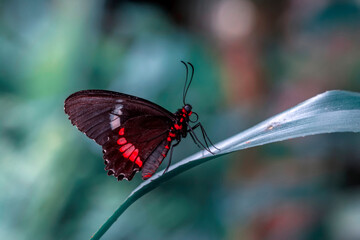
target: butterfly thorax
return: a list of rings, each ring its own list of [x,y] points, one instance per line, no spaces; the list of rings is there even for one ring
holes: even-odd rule
[[[188,104],[187,104],[182,108],[177,110],[175,114],[175,118],[174,125],[170,128],[169,135],[172,139],[180,140],[180,138],[184,138],[187,136],[187,132],[188,128],[189,118],[192,113],[191,109],[192,109],[190,105]]]

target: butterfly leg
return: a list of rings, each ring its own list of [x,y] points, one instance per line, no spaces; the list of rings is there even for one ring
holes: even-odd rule
[[[170,151],[170,154],[168,164],[163,173],[164,174],[166,173],[169,168],[171,164],[172,156],[174,148],[175,147],[180,143],[180,140],[178,140],[176,144],[175,142],[174,146],[173,144]]]
[[[206,138],[208,140],[211,146],[220,151],[220,149],[219,149],[212,143],[205,130],[201,123],[198,123],[201,129],[203,136],[203,137],[205,140],[206,143]]]
[[[189,134],[194,142],[197,146],[198,148],[203,149],[203,147],[199,145],[199,144],[195,138],[194,137],[192,133],[190,131]]]
[[[205,139],[206,146],[200,141],[193,130],[193,128],[192,127],[188,125],[188,131],[190,135],[194,139],[195,143],[199,143],[202,147],[204,149],[212,154],[214,154],[213,151],[212,153],[208,146],[206,141]],[[197,127],[199,126],[194,125]]]
[[[190,131],[194,134],[195,134],[192,130],[193,130],[199,127],[201,128],[201,130],[206,146],[207,146],[207,150],[211,153],[212,153],[210,150],[208,143],[209,142],[211,146],[218,150],[221,150],[217,148],[212,142],[208,136],[204,128],[200,122],[198,123],[192,127],[190,127],[188,131],[190,132]]]
[[[204,134],[204,130],[201,124],[202,123],[197,123],[196,125],[192,127],[192,131],[193,130],[199,127],[200,127],[202,132],[203,138],[205,142],[206,148],[207,146],[208,151],[210,150],[207,140]],[[211,144],[211,141],[210,142]]]

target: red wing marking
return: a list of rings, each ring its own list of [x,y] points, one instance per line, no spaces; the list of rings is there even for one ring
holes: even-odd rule
[[[182,107],[182,111],[185,115],[186,114],[186,110],[183,108]]]
[[[180,120],[181,124],[182,123],[184,119],[182,117]]]
[[[153,175],[150,174],[148,174],[143,177],[145,178],[149,178]]]
[[[141,160],[140,161],[140,157],[137,157],[136,161],[134,162],[140,167],[142,167],[142,163],[143,164]]]
[[[168,149],[169,149],[169,146],[166,145],[165,148]]]
[[[128,143],[126,144],[119,149],[121,151],[119,152],[124,152],[125,151],[133,145],[130,143]]]
[[[192,113],[192,110],[188,115],[189,117]]]
[[[127,143],[126,139],[125,138],[121,138],[117,140],[117,144],[119,145],[123,145]]]
[[[129,160],[134,162],[136,158],[138,155],[139,150],[137,149],[135,149],[132,153],[129,158]]]
[[[123,152],[123,157],[128,159],[133,162],[135,161],[135,165],[136,164],[140,167],[142,167],[143,164],[139,156],[138,158],[139,151],[140,150],[136,149],[134,145],[130,143],[127,143],[127,141],[125,137],[122,137],[117,140],[117,144],[120,145],[124,145],[118,150],[121,152]],[[119,130],[119,134],[120,136],[124,135],[124,128],[122,128]]]
[[[167,156],[164,154],[161,155],[165,158]]]
[[[169,136],[172,137],[174,137],[177,136],[173,133],[169,132]]]
[[[169,138],[168,136],[167,141],[171,142],[172,141],[170,137]]]
[[[126,150],[123,154],[123,155],[125,158],[129,158],[129,157],[135,149],[135,146],[134,145],[130,145],[132,146]]]

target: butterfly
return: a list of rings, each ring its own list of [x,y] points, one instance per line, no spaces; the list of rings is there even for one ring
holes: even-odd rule
[[[210,152],[209,145],[213,145],[200,122],[198,122],[198,115],[192,111],[192,105],[185,103],[186,96],[194,75],[194,68],[192,64],[181,61],[186,66],[186,78],[183,93],[183,107],[172,113],[160,106],[147,100],[138,97],[112,91],[102,90],[85,90],[73,93],[65,101],[64,106],[64,110],[72,124],[102,147],[105,167],[109,175],[113,175],[119,180],[125,179],[130,181],[134,176],[136,172],[141,171],[143,180],[150,178],[154,174],[170,150],[170,160],[164,172],[166,172],[171,163],[171,158],[174,147],[178,145],[182,139],[190,135],[198,147],[202,148]],[[204,141],[204,143],[201,142],[193,130],[199,127],[201,129]],[[192,68],[191,78],[188,84],[189,66]],[[197,119],[189,120],[192,115]],[[190,122],[196,124],[190,127]]]

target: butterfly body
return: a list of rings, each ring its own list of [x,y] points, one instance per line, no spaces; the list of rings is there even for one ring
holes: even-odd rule
[[[142,178],[146,179],[152,176],[160,165],[172,146],[173,141],[180,142],[182,138],[187,136],[189,125],[189,118],[192,113],[190,104],[186,104],[174,114],[154,103],[134,96],[110,91],[100,90],[85,90],[74,93],[65,100],[65,111],[68,115],[73,125],[77,126],[79,130],[85,133],[88,137],[93,139],[103,147],[103,154],[108,175],[113,175],[120,180],[124,179],[131,180],[136,172],[142,170]]]

